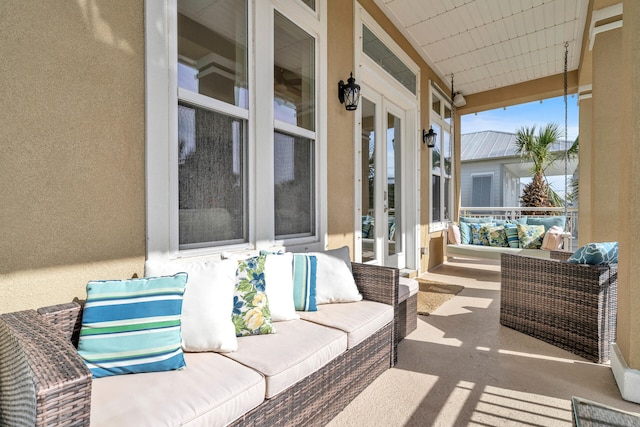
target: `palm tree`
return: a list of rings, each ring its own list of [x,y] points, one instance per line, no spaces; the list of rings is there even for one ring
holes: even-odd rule
[[[564,158],[565,152],[551,151],[552,145],[558,141],[561,133],[557,124],[549,123],[536,134],[536,126],[528,127],[524,126],[517,131],[516,138],[517,153],[526,161],[532,162],[533,180],[525,186],[521,200],[523,207],[544,207],[563,206],[563,201],[559,196],[547,183],[545,176],[545,170],[556,161]],[[578,138],[565,153],[570,158],[578,154]]]

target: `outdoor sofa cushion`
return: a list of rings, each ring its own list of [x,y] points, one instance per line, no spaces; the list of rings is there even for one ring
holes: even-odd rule
[[[278,322],[276,334],[246,336],[239,338],[239,348],[237,352],[227,353],[224,355],[263,374],[266,382],[266,397],[271,398],[327,364],[347,349],[347,336],[344,332],[302,320]]]
[[[308,312],[300,313],[302,319],[346,332],[348,337],[348,348],[352,348],[364,340],[387,324],[393,321],[394,315],[394,311],[392,306],[371,301],[362,301],[360,302],[324,305],[320,306],[316,312]]]
[[[545,251],[538,249],[529,249],[506,247],[497,247],[473,245],[468,244],[466,245],[463,244],[459,245],[446,245],[446,256],[456,256],[476,258],[491,259],[500,260],[501,254],[506,253],[524,255],[540,258],[551,258],[550,251]]]
[[[91,415],[90,422],[92,427],[132,426],[141,427],[151,427],[185,425],[224,426],[262,403],[265,395],[265,380],[259,373],[219,354],[218,353],[185,353],[185,358],[188,368],[180,371],[148,373],[135,375],[124,375],[97,379],[93,381],[91,400],[100,404],[91,405]]]

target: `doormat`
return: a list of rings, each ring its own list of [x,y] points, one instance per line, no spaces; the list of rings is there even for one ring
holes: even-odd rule
[[[421,315],[428,315],[445,302],[459,293],[464,287],[459,285],[449,284],[433,281],[417,278],[419,285],[417,312]]]

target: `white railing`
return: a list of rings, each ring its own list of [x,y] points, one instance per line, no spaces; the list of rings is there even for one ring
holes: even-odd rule
[[[518,219],[524,216],[538,216],[565,215],[565,207],[542,208],[520,207],[460,207],[460,216],[471,217],[493,216],[496,219],[500,219],[509,220]],[[566,208],[566,220],[565,231],[571,234],[570,248],[577,248],[578,230],[578,208]]]

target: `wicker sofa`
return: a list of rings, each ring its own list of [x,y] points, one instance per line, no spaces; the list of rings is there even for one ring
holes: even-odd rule
[[[70,426],[83,425],[232,425],[236,426],[325,425],[378,376],[394,364],[397,346],[399,273],[397,269],[353,263],[352,267],[354,279],[364,299],[360,302],[340,304],[325,310],[321,308],[316,319],[285,321],[276,334],[243,338],[235,358],[259,356],[266,358],[271,350],[276,357],[296,350],[280,346],[288,339],[298,342],[295,334],[308,335],[307,341],[325,340],[332,349],[324,349],[303,358],[319,366],[307,374],[297,366],[289,367],[288,375],[281,375],[281,366],[253,367],[245,359],[240,363],[232,357],[216,353],[186,353],[187,370],[107,377],[94,380],[76,349],[83,307],[78,302],[0,315],[0,425]],[[344,327],[347,305],[357,313],[347,321],[350,326]],[[384,325],[378,326],[384,316]]]
[[[551,259],[542,259],[518,255],[501,254],[501,286],[500,323],[506,326],[569,351],[593,362],[602,363],[609,360],[611,343],[615,341],[617,312],[617,264],[599,265],[572,264],[566,261],[572,253],[565,251],[551,251]]]

